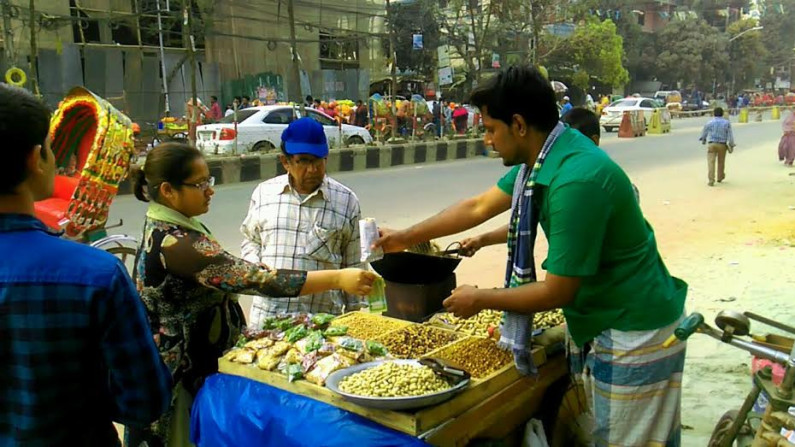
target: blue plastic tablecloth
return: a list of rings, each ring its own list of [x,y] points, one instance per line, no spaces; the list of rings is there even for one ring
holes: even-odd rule
[[[245,378],[223,374],[215,374],[207,379],[194,401],[191,418],[191,441],[199,447],[216,447],[249,445],[264,446],[309,446],[348,447],[353,445],[381,447],[396,446],[424,446],[428,445],[416,438],[388,428],[355,414],[312,399]]]

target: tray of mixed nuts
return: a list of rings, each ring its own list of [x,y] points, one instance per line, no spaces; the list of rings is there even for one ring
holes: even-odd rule
[[[449,368],[444,368],[448,373],[440,373],[416,360],[381,360],[352,366],[332,373],[326,380],[326,387],[350,401],[359,405],[367,407],[392,410],[407,410],[436,405],[449,399],[467,387],[470,381],[469,377],[465,372]]]

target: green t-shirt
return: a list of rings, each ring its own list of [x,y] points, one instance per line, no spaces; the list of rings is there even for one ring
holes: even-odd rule
[[[542,268],[555,275],[581,278],[581,287],[572,303],[563,309],[573,339],[580,347],[608,328],[624,331],[657,329],[672,323],[682,314],[688,285],[669,274],[658,252],[653,230],[643,217],[629,180],[624,171],[589,139],[576,131],[567,129],[553,145],[536,179],[537,192],[534,196],[538,205],[540,224],[548,239],[549,249]],[[511,195],[519,171],[517,166],[497,182],[500,189]]]

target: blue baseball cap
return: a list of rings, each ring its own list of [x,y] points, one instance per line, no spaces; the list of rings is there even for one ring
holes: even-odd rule
[[[285,152],[290,155],[306,154],[313,155],[319,158],[325,158],[329,155],[329,150],[326,136],[322,125],[317,121],[310,117],[306,117],[293,121],[283,132],[281,138],[284,144]]]

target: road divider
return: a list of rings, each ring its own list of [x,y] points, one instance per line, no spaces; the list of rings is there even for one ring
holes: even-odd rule
[[[618,133],[618,138],[632,138],[645,136],[646,131],[646,123],[643,111],[624,111]]]
[[[399,144],[388,144],[376,146],[355,146],[343,149],[332,149],[329,154],[327,164],[327,173],[358,171],[386,168],[407,165],[418,165],[490,155],[486,149],[482,139],[463,139],[459,140],[420,142]],[[232,156],[206,157],[211,176],[215,177],[216,185],[237,183],[269,179],[286,173],[279,160],[279,152],[259,155],[251,154]],[[132,194],[132,187],[129,177],[120,184],[118,195]]]
[[[648,128],[647,130],[648,134],[660,134],[669,133],[671,130],[671,117],[670,113],[667,109],[659,108],[654,110],[648,123]]]

